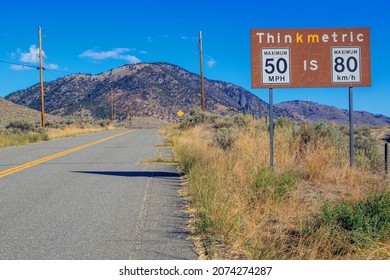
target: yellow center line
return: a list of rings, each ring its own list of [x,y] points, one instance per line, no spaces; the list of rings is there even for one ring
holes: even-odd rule
[[[125,131],[127,132],[120,133],[92,142],[64,151],[51,155],[32,161],[14,167],[0,172],[0,178],[10,175],[23,170],[37,165],[69,154],[86,148],[95,145],[109,140],[123,135],[128,133],[132,131]]]

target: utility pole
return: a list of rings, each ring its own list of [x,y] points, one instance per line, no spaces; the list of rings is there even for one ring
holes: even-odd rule
[[[111,124],[113,124],[114,116],[114,108],[113,97],[112,88],[110,91],[110,114]]]
[[[131,108],[129,111],[129,117],[130,129],[132,129],[132,117]]]
[[[199,35],[199,40],[200,58],[200,67],[201,85],[201,104],[202,110],[204,113],[205,109],[205,104],[204,87],[204,83],[203,66],[203,59],[202,42],[202,33],[200,30]]]
[[[45,114],[44,109],[44,92],[43,73],[43,62],[42,55],[43,57],[42,44],[42,31],[40,26],[38,29],[39,49],[39,62],[40,78],[40,82],[41,102],[41,125],[44,129],[45,125],[45,121],[44,114]]]

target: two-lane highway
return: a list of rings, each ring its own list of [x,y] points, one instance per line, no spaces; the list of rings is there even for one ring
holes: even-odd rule
[[[186,228],[186,216],[183,212],[183,202],[177,193],[180,186],[180,181],[174,165],[142,164],[145,160],[155,158],[160,152],[156,146],[164,141],[155,129],[129,131],[109,131],[39,143],[25,146],[0,149],[0,259],[197,259],[193,244],[188,240],[189,234]]]

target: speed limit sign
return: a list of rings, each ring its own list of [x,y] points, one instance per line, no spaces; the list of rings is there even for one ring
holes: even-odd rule
[[[333,47],[331,51],[332,57],[332,82],[335,83],[361,83],[360,51],[360,47]]]
[[[263,71],[262,78],[262,84],[290,84],[290,48],[264,48],[261,50],[262,58],[262,67]]]

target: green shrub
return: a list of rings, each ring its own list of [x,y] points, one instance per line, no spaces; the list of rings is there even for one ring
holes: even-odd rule
[[[236,129],[235,129],[232,127],[227,128],[223,127],[223,128],[218,129],[215,135],[215,141],[217,144],[219,146],[224,149],[226,149],[230,148],[233,144],[236,137]]]
[[[314,122],[306,124],[300,126],[299,129],[294,132],[294,138],[299,137],[301,142],[304,146],[315,145],[321,142],[336,146],[342,148],[346,147],[347,143],[345,135],[339,130],[335,127],[331,125],[321,122]]]
[[[192,127],[198,124],[205,123],[213,123],[215,119],[219,117],[219,115],[206,112],[202,111],[199,107],[193,107],[189,112],[189,114],[187,118],[183,121],[181,123],[179,127],[181,129],[185,129],[189,127]]]
[[[218,130],[218,129],[225,128],[230,128],[234,126],[234,121],[232,117],[228,115],[229,116],[221,117],[217,118],[214,122],[213,127]]]
[[[297,176],[290,172],[286,172],[279,174],[273,173],[267,168],[259,168],[254,172],[253,181],[251,189],[256,191],[260,196],[264,196],[266,198],[270,198],[276,200],[281,200],[286,197],[289,191],[293,189],[297,181]]]
[[[34,132],[36,128],[36,126],[32,123],[26,120],[16,120],[8,123],[5,127],[8,131],[9,133],[14,134],[24,134],[30,132]]]
[[[374,139],[370,138],[363,137],[359,135],[355,137],[354,141],[355,153],[355,157],[357,165],[363,167],[370,167],[374,168],[379,166],[378,165],[382,163],[382,156],[376,144]]]
[[[275,129],[277,127],[283,128],[287,127],[291,127],[292,126],[292,122],[289,118],[285,117],[281,117],[281,118],[276,119],[274,122]]]
[[[347,242],[355,247],[365,247],[371,242],[380,240],[390,235],[390,192],[384,192],[371,195],[367,197],[363,200],[357,203],[346,202],[344,201],[334,205],[326,203],[319,213],[304,231],[308,235],[313,234],[321,228],[327,228],[335,238],[343,236],[347,236]]]

